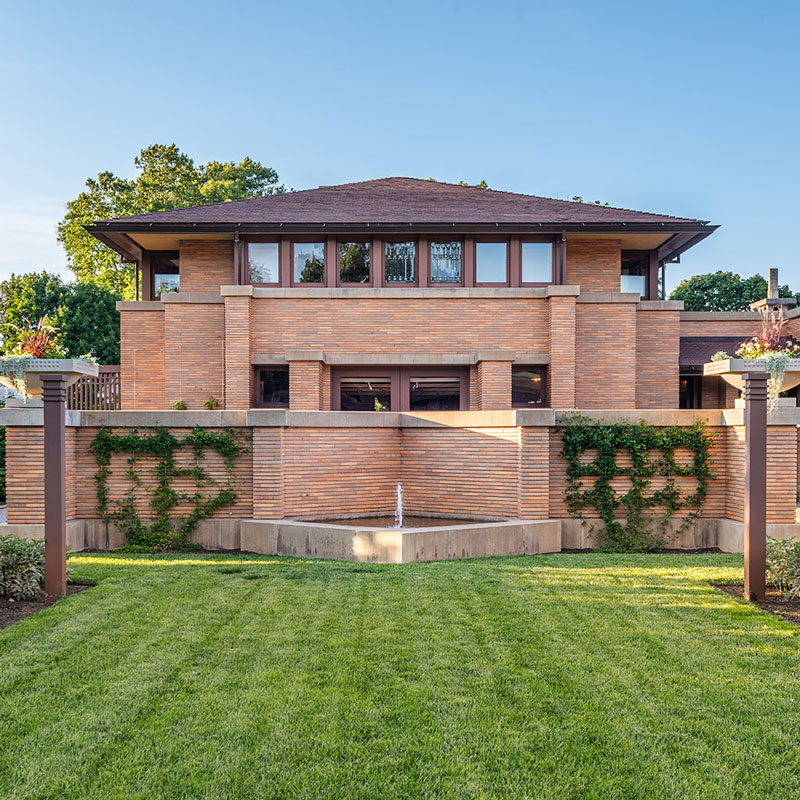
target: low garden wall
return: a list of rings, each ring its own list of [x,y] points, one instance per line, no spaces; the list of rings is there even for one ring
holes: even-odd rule
[[[403,485],[405,513],[500,520],[559,521],[560,548],[593,547],[598,541],[574,515],[567,498],[570,482],[560,426],[563,420],[552,411],[495,411],[417,414],[257,411],[67,412],[68,519],[72,549],[117,547],[125,542],[118,522],[110,518],[122,508],[146,524],[160,513],[185,519],[204,504],[191,537],[209,548],[234,549],[242,547],[241,521],[291,519],[310,521],[331,517],[388,514],[395,509],[397,483]],[[696,513],[693,508],[676,508],[668,528],[672,546],[738,549],[743,518],[744,433],[742,411],[635,411],[585,412],[596,422],[608,423],[646,421],[654,429],[687,428],[702,420],[709,440],[708,462],[715,479],[709,480],[699,519],[684,525],[681,520]],[[8,532],[34,536],[44,527],[42,410],[19,408],[0,410],[0,424],[6,425]],[[793,535],[798,483],[798,409],[778,409],[768,430],[768,524],[781,535]],[[125,446],[165,428],[172,434],[170,495],[152,503],[159,491],[163,454],[156,448],[108,452],[104,476],[99,483],[98,437],[121,437]],[[697,478],[678,475],[673,484],[684,498],[697,489]],[[611,483],[617,494],[631,490],[630,477],[616,476]],[[219,441],[202,440],[201,456],[192,437],[198,427]],[[675,448],[675,463],[690,463],[691,453]],[[657,493],[668,479],[655,475],[648,490]],[[629,463],[630,453],[620,448],[615,457],[621,466]],[[235,450],[224,450],[228,430],[237,443]],[[98,496],[100,484],[107,500],[105,514]],[[591,523],[598,513],[588,507],[582,511]],[[224,491],[231,491],[218,505],[211,502]],[[597,479],[587,475],[584,490]]]

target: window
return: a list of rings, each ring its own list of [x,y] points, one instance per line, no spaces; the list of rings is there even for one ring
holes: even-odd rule
[[[324,283],[324,254],[325,246],[323,242],[316,243],[294,242],[293,283]]]
[[[249,282],[253,284],[279,284],[279,246],[277,242],[267,242],[265,243],[249,243],[247,247],[249,276]]]
[[[289,408],[289,365],[282,365],[273,367],[259,368],[257,372],[257,388],[256,405],[262,407]]]
[[[370,245],[366,242],[339,242],[339,283],[368,283],[370,279]]]
[[[417,411],[460,410],[461,380],[459,376],[426,377],[412,375],[409,379],[409,411]]]
[[[508,248],[506,242],[476,242],[476,283],[495,283],[504,284],[508,282],[507,259],[507,252]]]
[[[531,408],[544,407],[546,394],[545,373],[545,368],[541,366],[526,366],[513,364],[512,369],[512,408]]]
[[[385,280],[386,284],[395,283],[414,283],[416,279],[415,267],[416,263],[416,244],[412,242],[385,242]]]
[[[376,377],[365,376],[363,377],[341,377],[339,390],[340,394],[340,409],[344,411],[391,411],[392,380],[391,376]]]
[[[521,279],[523,284],[539,283],[550,284],[553,278],[553,246],[551,242],[522,242],[522,272]]]
[[[356,411],[442,411],[465,410],[469,408],[468,388],[469,384],[469,370],[465,367],[392,367],[349,367],[333,367],[331,384],[332,390],[332,406],[333,410]]]
[[[431,283],[439,283],[460,284],[462,280],[461,252],[462,248],[461,242],[432,242],[430,246],[431,252]]]
[[[180,286],[180,275],[176,273],[157,273],[153,275],[154,289],[154,296],[157,297],[164,293],[168,293],[179,292]]]
[[[622,251],[621,262],[620,291],[624,293],[635,293],[642,297],[646,297],[647,289],[647,276],[649,260],[649,253],[645,251]]]

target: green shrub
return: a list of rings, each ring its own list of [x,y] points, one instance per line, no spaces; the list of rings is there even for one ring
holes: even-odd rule
[[[800,597],[800,542],[793,539],[779,540],[768,537],[766,554],[767,566],[767,582],[783,593],[785,599],[796,599]]]
[[[42,599],[45,561],[45,548],[43,540],[31,540],[21,539],[14,536],[0,536],[0,595],[12,600],[29,600]]]

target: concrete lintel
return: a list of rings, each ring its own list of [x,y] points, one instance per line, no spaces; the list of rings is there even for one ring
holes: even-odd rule
[[[120,312],[126,311],[159,311],[163,312],[164,308],[162,302],[154,299],[153,301],[116,301],[116,310]]]
[[[516,410],[516,424],[522,427],[550,427],[556,425],[557,412],[552,409],[541,408],[543,409],[520,409]]]
[[[185,411],[171,410],[145,411],[120,411],[79,411],[80,416],[79,425],[83,427],[155,427],[188,428],[197,426],[206,427],[244,427],[247,423],[247,412],[243,410],[189,410]]]
[[[261,354],[255,354],[251,355],[251,365],[284,365],[289,364],[284,353],[265,353]]]
[[[642,296],[637,293],[594,292],[581,293],[577,298],[576,302],[581,303],[607,304],[608,303],[631,303],[640,304]]]
[[[545,365],[550,363],[550,357],[549,353],[517,353],[514,358],[514,362],[521,364]]]
[[[408,353],[349,353],[340,352],[325,354],[325,362],[334,365],[426,365],[450,364],[455,365],[470,365],[475,363],[476,359],[475,353],[432,353],[428,352]]]
[[[199,304],[220,304],[224,303],[224,299],[219,293],[213,292],[170,292],[161,294],[161,303],[166,304],[180,303]]]
[[[684,305],[684,301],[656,300],[641,300],[637,305],[637,310],[642,311],[683,311]]]
[[[485,361],[513,361],[515,357],[514,351],[510,350],[477,350],[475,361],[478,363]]]
[[[314,361],[321,362],[325,360],[325,355],[323,350],[301,350],[299,349],[286,351],[285,356],[286,361],[290,362],[295,361]]]

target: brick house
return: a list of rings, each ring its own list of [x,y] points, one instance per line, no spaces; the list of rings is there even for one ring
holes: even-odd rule
[[[734,393],[720,378],[703,378],[701,366],[716,350],[730,350],[759,329],[758,313],[688,313],[660,291],[667,266],[717,228],[705,221],[403,178],[390,178],[97,222],[87,230],[137,266],[137,301],[120,302],[122,346],[122,411],[73,413],[67,452],[74,478],[68,499],[74,549],[121,544],[113,528],[97,519],[90,443],[100,426],[235,427],[252,441],[251,454],[236,467],[241,489],[235,506],[200,528],[197,540],[211,547],[390,561],[554,550],[591,544],[564,504],[565,470],[557,427],[560,412],[574,408],[606,420],[645,418],[657,425],[689,425],[702,418],[714,436],[714,481],[700,522],[684,537],[683,545],[741,549],[743,428]],[[42,433],[33,416],[7,410],[9,475],[9,522],[19,530],[42,523],[39,469]],[[769,522],[775,535],[794,535],[798,475],[797,410],[785,407],[770,423]],[[321,517],[387,514],[394,510],[399,482],[409,513],[491,519],[499,528],[399,535],[312,526]],[[113,492],[122,497],[126,490],[124,459],[115,466]],[[792,310],[788,324],[800,336],[800,314]],[[202,410],[211,397],[219,401],[219,411]],[[169,411],[180,400],[188,411]]]

